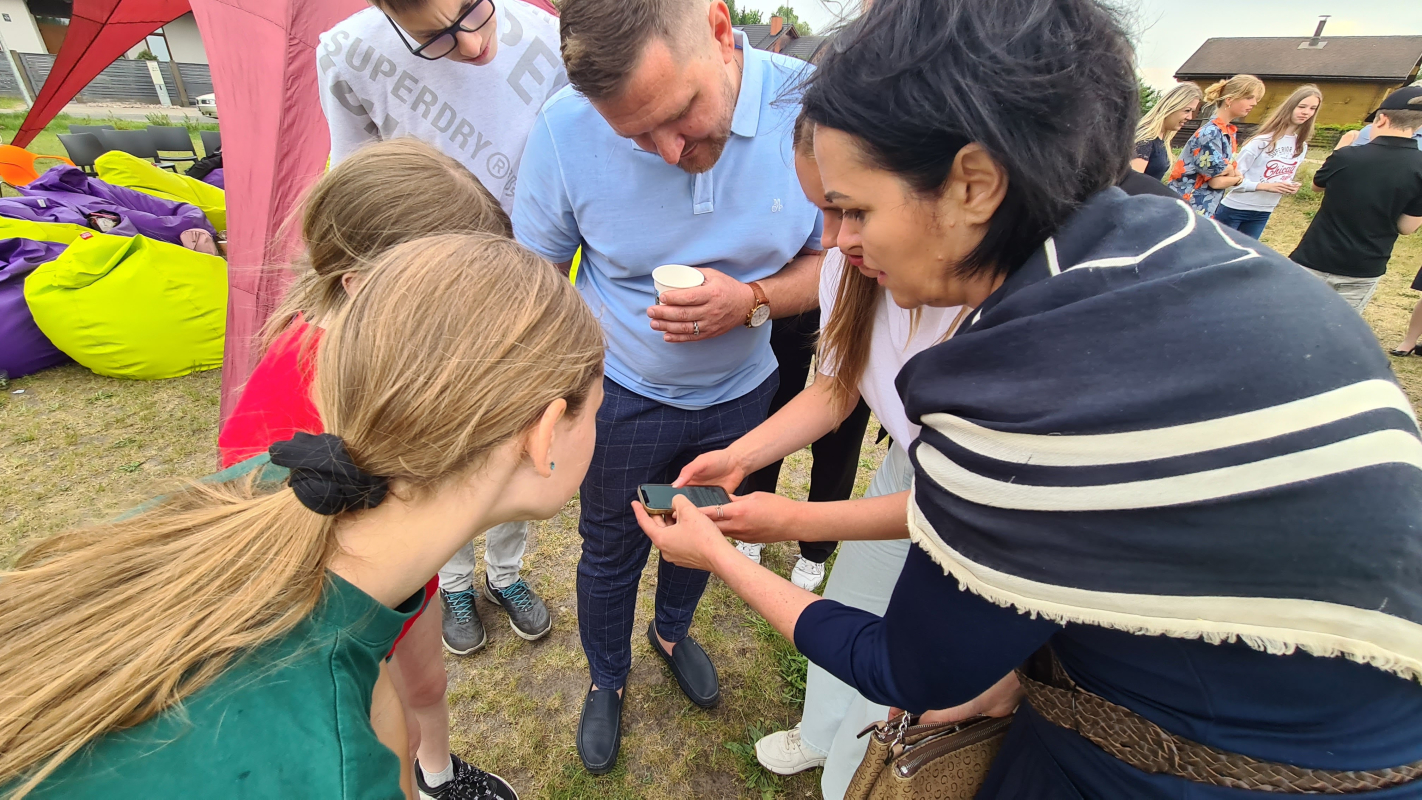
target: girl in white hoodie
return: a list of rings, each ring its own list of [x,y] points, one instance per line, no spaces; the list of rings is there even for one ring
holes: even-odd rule
[[[1216,221],[1256,239],[1260,238],[1274,209],[1284,194],[1295,194],[1301,186],[1293,177],[1307,154],[1307,141],[1311,138],[1315,119],[1321,100],[1321,93],[1315,85],[1304,85],[1295,90],[1290,97],[1277,107],[1258,131],[1241,149],[1238,156],[1238,168],[1243,180],[1222,201],[1214,216]]]

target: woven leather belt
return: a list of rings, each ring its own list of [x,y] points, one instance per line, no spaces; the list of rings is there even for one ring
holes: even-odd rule
[[[1422,761],[1394,768],[1364,771],[1339,771],[1305,768],[1287,764],[1258,760],[1244,755],[1223,751],[1170,733],[1132,711],[1078,687],[1067,674],[1048,647],[1047,654],[1034,657],[1035,669],[1031,670],[1048,681],[1036,680],[1021,669],[1017,671],[1029,704],[1039,715],[1056,725],[1076,732],[1114,757],[1147,773],[1172,775],[1205,784],[1258,791],[1299,794],[1347,794],[1380,789],[1407,783],[1422,775]]]

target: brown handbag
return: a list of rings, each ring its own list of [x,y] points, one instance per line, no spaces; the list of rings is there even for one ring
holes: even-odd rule
[[[846,800],[971,800],[981,787],[1012,721],[1011,716],[998,718],[981,716],[955,723],[916,724],[917,717],[902,713],[892,719],[875,723],[860,733],[860,737],[870,735],[867,750],[845,793]]]

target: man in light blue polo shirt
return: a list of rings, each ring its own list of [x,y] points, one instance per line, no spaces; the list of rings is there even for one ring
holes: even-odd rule
[[[620,741],[621,694],[631,662],[630,644],[638,583],[651,547],[630,510],[640,483],[670,483],[684,465],[701,453],[723,448],[761,422],[778,382],[766,318],[797,314],[815,305],[821,216],[802,194],[794,171],[791,138],[806,63],[746,47],[721,0],[566,0],[560,5],[563,53],[571,85],[548,100],[532,130],[522,159],[512,217],[517,240],[566,269],[579,245],[584,249],[577,284],[603,325],[607,340],[605,401],[598,412],[598,444],[580,495],[583,551],[578,570],[579,624],[592,681],[576,741],[586,768],[597,774],[614,768]],[[709,658],[687,632],[708,574],[659,563],[655,615],[647,637],[690,699],[706,708],[719,701],[718,677]],[[652,269],[668,263],[691,265],[707,276],[702,287],[655,294]]]

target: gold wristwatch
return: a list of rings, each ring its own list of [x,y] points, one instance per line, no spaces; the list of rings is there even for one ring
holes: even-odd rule
[[[768,299],[759,283],[754,281],[748,283],[754,294],[754,303],[747,315],[744,325],[750,328],[755,328],[760,326],[770,319],[770,308]]]

